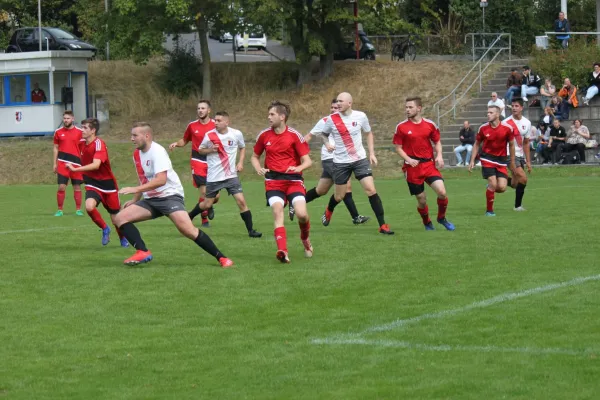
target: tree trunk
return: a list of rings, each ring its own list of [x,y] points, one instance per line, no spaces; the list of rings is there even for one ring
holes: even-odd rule
[[[205,99],[210,99],[212,94],[211,81],[211,58],[208,44],[206,20],[204,16],[200,16],[196,21],[197,32],[199,37],[201,58],[202,60],[202,72],[203,76],[202,93],[202,97]]]
[[[305,83],[309,83],[312,79],[312,73],[311,62],[309,61],[307,62],[301,63],[299,66],[299,72],[297,82],[297,87],[302,87]]]
[[[326,54],[320,56],[320,65],[319,78],[323,79],[327,78],[331,76],[333,72],[333,66],[335,47],[336,42],[333,36],[327,34],[326,39],[325,48]]]

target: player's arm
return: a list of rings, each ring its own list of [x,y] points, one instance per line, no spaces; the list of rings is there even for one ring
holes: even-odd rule
[[[531,172],[532,167],[531,166],[531,160],[530,145],[530,141],[529,137],[525,137],[523,140],[523,148],[525,156],[527,169],[528,169],[528,172]]]
[[[477,135],[472,151],[471,155],[471,159],[469,165],[469,173],[474,167],[476,158],[479,152],[480,142],[479,135]]]
[[[438,140],[438,141],[434,143],[434,150],[436,154],[435,160],[437,165],[440,169],[444,167],[444,162],[442,152],[442,147],[441,140]]]
[[[396,151],[404,161],[404,162],[413,167],[415,167],[419,164],[419,160],[415,160],[408,156],[408,154],[403,150],[403,146],[399,144],[396,144]]]
[[[134,187],[128,187],[122,188],[119,192],[119,194],[141,194],[145,192],[151,191],[164,185],[167,183],[167,170],[156,173],[153,179],[146,183],[142,185]]]
[[[57,162],[58,158],[59,148],[58,144],[54,144],[53,147],[53,171],[56,172],[57,170]]]
[[[124,203],[123,208],[127,208],[128,206],[132,205],[141,200],[142,196],[142,193],[136,193],[135,195],[134,193],[133,199],[128,201]]]
[[[516,169],[515,156],[515,141],[510,139],[509,144],[510,159],[509,166],[510,170],[513,171]]]
[[[214,153],[218,153],[218,145],[211,146],[213,147],[208,148],[201,146],[199,147],[198,152],[201,155],[206,155]]]
[[[260,159],[261,155],[257,155],[254,151],[251,157],[251,163],[258,175],[263,176],[270,170],[263,168],[260,162]]]
[[[367,143],[369,154],[369,160],[372,164],[376,166],[378,162],[378,161],[375,155],[374,142],[374,136],[372,132],[373,131],[370,131],[366,133],[367,137]]]
[[[289,167],[287,171],[285,172],[294,172],[299,173],[308,168],[312,165],[312,161],[310,158],[309,154],[307,154],[300,157],[301,164],[298,166],[293,167]]]
[[[236,166],[236,170],[240,173],[243,169],[245,160],[246,153],[246,149],[245,147],[241,147],[239,150],[239,158],[238,162]]]
[[[188,140],[187,140],[185,136],[184,137],[177,141],[170,144],[169,146],[169,150],[173,150],[176,147],[184,147],[190,141]]]
[[[93,159],[93,163],[84,166],[76,167],[69,163],[66,166],[68,169],[74,172],[82,172],[98,170],[101,166],[102,160],[98,159]]]

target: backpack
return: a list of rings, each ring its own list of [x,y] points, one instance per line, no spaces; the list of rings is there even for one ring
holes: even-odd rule
[[[576,149],[565,153],[562,153],[559,163],[567,165],[572,164],[580,164],[581,162],[580,158],[579,153]]]

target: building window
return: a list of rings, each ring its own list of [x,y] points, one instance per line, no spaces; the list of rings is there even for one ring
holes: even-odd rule
[[[30,74],[31,98],[31,102],[36,104],[43,103],[48,103],[50,100],[49,74]]]
[[[5,103],[5,97],[4,82],[4,78],[3,80],[1,76],[0,79],[0,105],[4,105]]]
[[[19,104],[24,104],[29,102],[28,95],[28,87],[27,76],[20,75],[18,76],[9,76],[9,83],[10,103]]]
[[[70,86],[70,74],[67,72],[54,72],[54,95],[55,103],[61,103],[62,97],[62,87]]]

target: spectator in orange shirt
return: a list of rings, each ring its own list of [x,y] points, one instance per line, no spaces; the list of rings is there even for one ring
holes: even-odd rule
[[[43,103],[47,102],[46,94],[43,90],[39,88],[39,85],[36,81],[34,84],[34,88],[31,93],[31,98],[33,103]]]
[[[577,92],[577,88],[571,84],[570,78],[565,78],[563,87],[561,89],[558,94],[558,96],[562,97],[567,104],[568,105],[562,115],[561,119],[565,120],[569,118],[569,112],[571,108],[577,108],[578,106]]]

